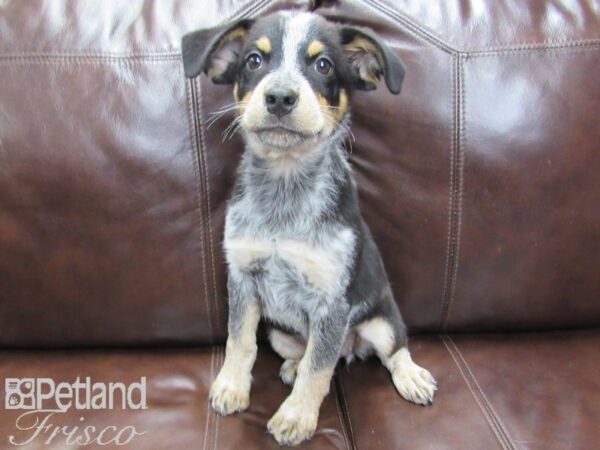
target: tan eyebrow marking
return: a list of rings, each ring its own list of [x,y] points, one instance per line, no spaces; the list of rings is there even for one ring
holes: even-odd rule
[[[269,38],[265,36],[261,36],[256,42],[256,47],[262,52],[266,54],[270,54],[271,52],[272,47],[271,46],[271,42]]]
[[[315,56],[324,50],[324,46],[323,43],[318,40],[313,40],[309,45],[307,49],[307,55],[311,58]]]

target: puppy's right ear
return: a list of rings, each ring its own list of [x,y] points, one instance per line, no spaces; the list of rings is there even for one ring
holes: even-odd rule
[[[254,21],[245,19],[235,23],[208,29],[200,30],[184,35],[182,39],[182,53],[185,76],[192,79],[203,72],[216,84],[230,84],[234,82],[236,65],[249,29]]]

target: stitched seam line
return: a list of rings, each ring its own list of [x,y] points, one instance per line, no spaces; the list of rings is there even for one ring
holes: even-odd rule
[[[430,43],[444,51],[451,53],[466,54],[474,54],[492,52],[498,53],[520,51],[543,49],[550,47],[554,48],[567,47],[574,47],[600,44],[600,38],[579,39],[570,41],[566,40],[551,40],[534,43],[515,43],[503,45],[497,45],[478,48],[465,48],[461,49],[454,43],[446,41],[438,35],[419,23],[401,13],[387,1],[383,0],[363,0],[387,16],[391,17],[394,21],[410,30],[412,34]]]
[[[502,422],[488,400],[462,355],[457,347],[448,335],[442,335],[441,338],[446,348],[451,356],[463,378],[499,442],[502,448],[506,450],[514,450],[515,448]]]
[[[530,50],[537,50],[554,49],[580,47],[595,46],[600,45],[600,38],[589,38],[570,41],[566,40],[551,40],[534,43],[522,43],[502,45],[477,48],[469,48],[462,50],[466,53],[473,55],[477,55],[483,53],[494,53],[496,54],[510,52],[520,52]]]
[[[340,420],[346,443],[347,448],[354,450],[357,448],[356,441],[355,439],[346,396],[340,371],[338,371],[335,376],[336,394],[336,401],[338,408],[341,408],[341,413]]]
[[[499,415],[494,408],[492,404],[488,399],[469,366],[468,363],[460,351],[458,347],[450,337],[448,337],[449,341],[456,352],[481,395],[484,401],[488,406],[500,429],[504,435],[507,441],[511,448],[514,448],[512,441]]]
[[[201,165],[205,196],[206,201],[204,205],[205,211],[205,229],[208,235],[208,245],[210,252],[212,283],[213,293],[212,297],[215,317],[215,339],[219,334],[219,328],[221,323],[219,315],[219,300],[217,297],[217,287],[215,269],[215,257],[213,237],[212,216],[212,210],[210,196],[210,191],[208,177],[208,168],[206,154],[206,146],[202,102],[202,92],[199,78],[195,78],[194,82],[196,86],[198,98],[197,107],[197,112],[199,124],[200,136],[200,147]]]
[[[452,93],[452,104],[451,108],[453,116],[452,119],[453,127],[452,125],[450,156],[449,161],[449,179],[448,212],[447,239],[446,258],[442,296],[439,327],[440,331],[444,325],[446,312],[447,308],[450,279],[449,275],[451,272],[451,262],[453,262],[453,254],[454,250],[453,243],[453,205],[454,198],[453,194],[454,190],[455,156],[458,146],[456,142],[458,134],[457,129],[458,115],[457,110],[458,106],[457,93],[457,60],[457,56],[453,54],[452,61],[451,79]]]
[[[78,57],[42,57],[34,57],[0,58],[0,65],[4,66],[45,65],[83,66],[104,65],[131,66],[138,64],[163,64],[167,63],[180,62],[181,57],[157,58],[100,58]]]
[[[464,125],[465,101],[463,67],[463,57],[456,55],[453,59],[453,121],[452,148],[450,160],[450,178],[448,238],[446,264],[442,297],[442,308],[439,329],[444,331],[448,324],[452,305],[454,301],[458,270],[459,259],[462,206],[464,143]]]
[[[209,338],[211,344],[214,340],[214,332],[212,308],[208,292],[206,266],[203,220],[203,215],[201,210],[203,202],[202,197],[201,177],[198,147],[199,143],[198,128],[198,117],[196,103],[196,90],[194,82],[190,81],[186,81],[188,96],[188,113],[190,116],[190,133],[192,137],[192,154],[194,167],[195,171],[197,203],[196,208],[196,217],[199,234],[200,250],[200,263],[202,267],[203,280],[206,311],[208,316]]]
[[[42,53],[20,54],[0,54],[0,65],[5,65],[13,63],[25,65],[27,64],[68,65],[119,64],[123,65],[141,63],[159,64],[181,60],[181,53],[177,51],[172,53],[156,54],[123,54],[119,55],[107,53],[103,54],[89,54],[85,53],[77,54],[46,54]],[[451,54],[473,57],[507,56],[528,55],[533,52],[556,53],[572,53],[600,50],[600,40],[590,40],[556,45],[533,45],[525,47],[508,48],[495,50],[452,51]]]
[[[449,53],[457,53],[457,50],[437,36],[413,21],[401,14],[387,2],[380,0],[363,0],[385,15],[391,17],[394,21],[408,29],[413,35],[420,38]]]
[[[207,393],[206,412],[205,435],[203,446],[203,450],[207,450],[207,445],[209,438],[209,424],[211,416],[211,412],[209,396],[210,390],[210,384],[209,389]],[[210,376],[210,383],[212,383],[214,371],[214,365],[215,347],[212,347],[211,350]]]
[[[487,52],[468,53],[469,57],[480,58],[498,56],[529,56],[533,53],[552,54],[566,54],[564,55],[600,50],[600,43],[598,43],[593,45],[564,47],[542,47],[533,49],[495,51]]]
[[[463,190],[464,178],[464,148],[466,137],[465,129],[466,125],[465,115],[466,109],[465,81],[463,67],[464,58],[459,57],[457,69],[458,85],[458,124],[456,141],[457,149],[456,158],[457,170],[454,170],[457,174],[454,188],[455,194],[454,241],[453,264],[448,302],[444,319],[443,328],[446,329],[449,322],[455,297],[460,256],[461,233],[462,223]]]
[[[341,429],[345,444],[346,449],[349,449],[349,442],[347,434],[347,431],[344,425],[342,415],[337,384],[337,381],[334,377],[334,381],[336,384],[335,389],[335,393],[334,397],[335,397],[336,410],[340,425],[340,429]]]
[[[251,1],[249,2],[237,12],[222,23],[226,23],[231,21],[240,19],[240,18],[249,16],[258,12],[273,1],[271,0],[262,0],[264,1],[255,2]]]
[[[131,60],[138,60],[142,61],[153,60],[177,60],[181,58],[181,52],[179,50],[175,51],[150,53],[123,53],[101,52],[52,52],[48,53],[40,52],[8,53],[0,54],[0,60],[34,60],[39,59],[43,60],[52,59],[93,60],[110,60],[114,61]]]
[[[472,394],[477,404],[481,410],[486,420],[491,428],[501,447],[506,450],[506,447],[501,436],[489,414],[489,413],[484,407],[481,400],[475,391],[457,359],[447,343],[447,336],[442,334],[441,338],[446,348],[458,369],[466,384],[468,388]]]
[[[215,419],[213,445],[213,450],[217,449],[218,436],[220,419],[220,415],[215,413],[214,415]],[[218,364],[219,370],[223,365],[225,357],[225,347],[219,347],[218,352]]]

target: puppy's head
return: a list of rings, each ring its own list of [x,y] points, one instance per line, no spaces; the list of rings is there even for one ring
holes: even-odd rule
[[[183,37],[182,48],[185,75],[191,78],[203,72],[216,84],[232,84],[241,126],[252,148],[279,153],[297,149],[309,149],[333,135],[347,115],[349,97],[353,89],[374,90],[382,76],[391,93],[399,94],[405,70],[400,59],[370,31],[331,23],[313,13],[275,13],[257,20],[245,20],[215,28],[193,32]]]

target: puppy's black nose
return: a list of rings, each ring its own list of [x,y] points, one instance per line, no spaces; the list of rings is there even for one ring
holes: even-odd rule
[[[298,97],[296,93],[290,89],[284,88],[272,88],[266,92],[265,99],[268,111],[280,118],[290,113],[295,107],[297,105]]]

